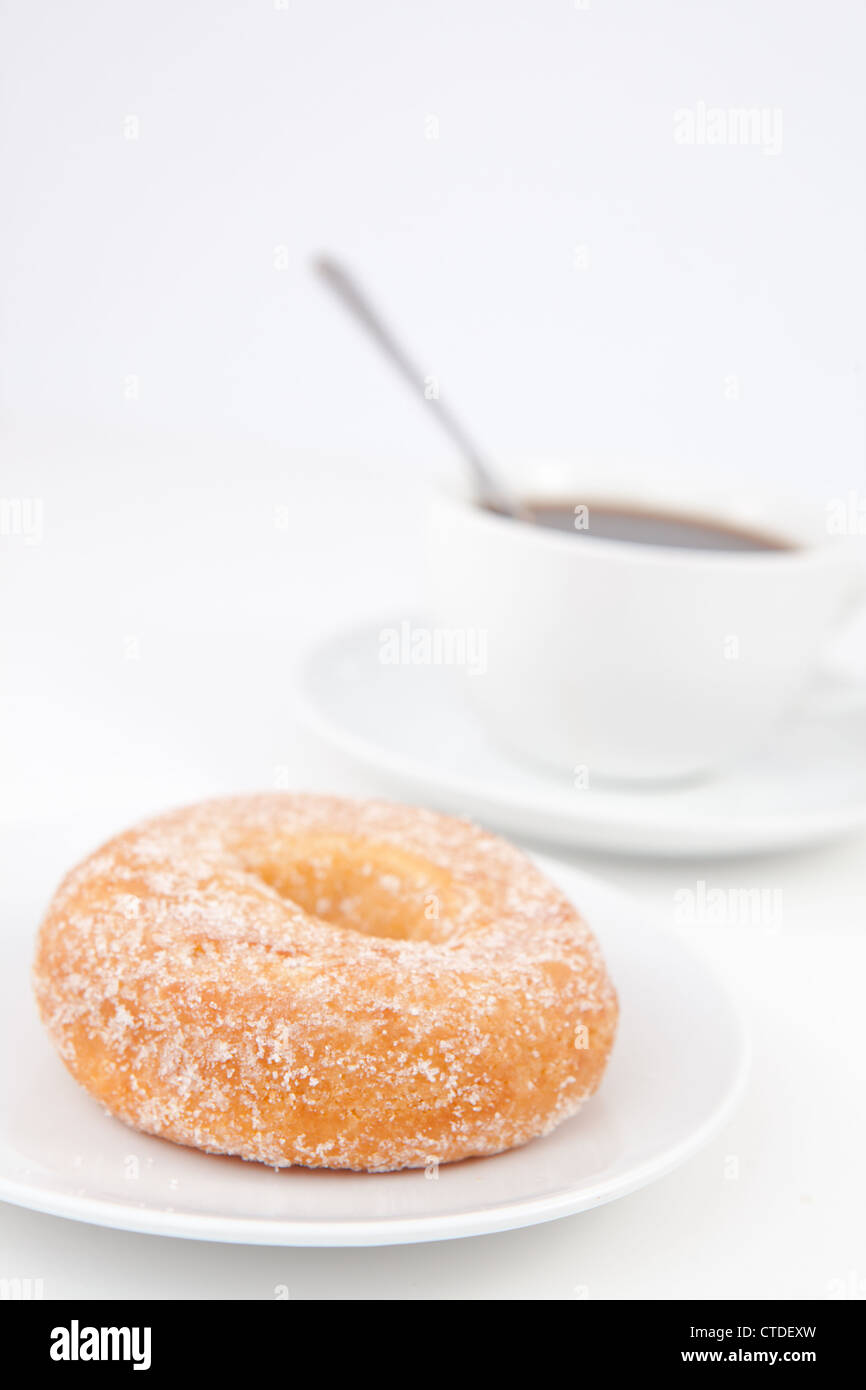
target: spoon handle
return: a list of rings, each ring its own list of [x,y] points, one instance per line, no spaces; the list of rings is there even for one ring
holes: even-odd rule
[[[372,305],[352,275],[337,260],[325,255],[315,258],[314,269],[368,332],[417,394],[424,399],[425,378]],[[494,476],[465,429],[437,396],[428,400],[439,423],[465,457],[473,471],[480,503],[499,511],[515,516],[520,514],[520,509],[495,480]]]

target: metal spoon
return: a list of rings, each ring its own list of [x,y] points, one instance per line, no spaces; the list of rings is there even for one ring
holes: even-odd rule
[[[424,399],[425,376],[416,366],[371,304],[352,275],[338,262],[329,256],[321,255],[312,262],[316,272],[363,326],[412,387],[419,399]],[[498,480],[468,434],[446,405],[438,398],[425,400],[432,407],[435,418],[464,456],[474,475],[478,504],[515,518],[524,518],[526,514],[520,503],[511,497]]]

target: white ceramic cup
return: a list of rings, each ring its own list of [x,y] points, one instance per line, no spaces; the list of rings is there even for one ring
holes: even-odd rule
[[[592,479],[592,470],[547,467],[541,474],[533,467],[531,496],[589,505],[590,535],[580,537],[490,514],[456,491],[433,501],[429,532],[432,605],[437,625],[475,636],[470,648],[486,655],[466,676],[467,691],[493,734],[529,758],[583,777],[632,781],[686,779],[718,770],[755,748],[774,721],[803,696],[833,630],[866,589],[863,538],[830,535],[825,506],[686,495],[685,491]],[[691,551],[591,537],[591,506],[605,504],[657,510],[759,530],[793,543],[794,549],[778,551]]]

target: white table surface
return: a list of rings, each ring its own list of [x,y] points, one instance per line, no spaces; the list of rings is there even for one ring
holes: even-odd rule
[[[162,806],[214,793],[282,785],[370,794],[379,789],[299,728],[293,709],[292,669],[307,644],[339,623],[417,608],[424,588],[419,555],[426,473],[418,464],[327,460],[242,441],[211,446],[23,427],[9,435],[10,494],[44,498],[44,536],[37,546],[8,535],[0,546],[0,620],[2,931],[32,931],[61,871],[104,836]],[[42,1279],[46,1297],[268,1298],[401,1298],[863,1297],[866,1289],[862,1188],[864,1061],[862,997],[866,966],[866,839],[862,837],[792,856],[714,861],[650,862],[575,854],[574,862],[610,878],[673,923],[675,892],[703,880],[712,888],[780,890],[784,913],[778,927],[681,927],[740,994],[753,1032],[754,1067],[744,1102],[724,1132],[679,1171],[626,1199],[563,1221],[488,1237],[410,1247],[322,1251],[226,1246],[132,1235],[0,1206],[0,1277]]]

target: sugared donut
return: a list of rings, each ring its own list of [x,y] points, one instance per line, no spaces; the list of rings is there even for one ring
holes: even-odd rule
[[[40,929],[34,974],[40,1013],[68,1070],[114,1114],[136,1128],[187,1145],[274,1165],[389,1170],[496,1153],[547,1132],[576,1109],[599,1086],[618,1020],[616,997],[593,934],[563,894],[519,850],[467,822],[402,805],[310,795],[267,794],[214,801],[152,819],[109,842],[64,879]]]

